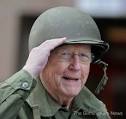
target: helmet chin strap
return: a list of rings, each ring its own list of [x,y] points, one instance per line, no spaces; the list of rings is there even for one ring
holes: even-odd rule
[[[96,94],[99,94],[101,90],[102,91],[104,88],[104,87],[106,84],[108,80],[108,77],[106,72],[108,65],[108,64],[100,60],[96,61],[98,62],[94,62],[102,66],[104,74],[103,74],[102,78],[97,87],[95,91]]]

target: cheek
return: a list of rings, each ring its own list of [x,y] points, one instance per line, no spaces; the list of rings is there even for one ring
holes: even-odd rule
[[[57,63],[53,63],[52,69],[54,73],[58,76],[58,75],[61,76],[63,75],[63,73],[67,67],[67,64],[62,62],[55,62]]]
[[[56,75],[54,70],[51,68],[47,69],[49,68],[46,67],[41,74],[41,79],[43,84],[45,88],[49,91],[52,90],[50,91],[55,91],[57,87],[57,85],[58,79],[56,83],[56,79],[55,81],[56,78]]]
[[[41,74],[44,81],[47,85],[52,85],[55,86],[53,85],[57,86],[60,81],[61,78],[65,69],[65,65],[62,63],[52,63],[48,65],[47,65],[43,71],[42,74]]]

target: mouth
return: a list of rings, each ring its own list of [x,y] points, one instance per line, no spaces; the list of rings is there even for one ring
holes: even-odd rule
[[[63,79],[67,80],[78,81],[79,79],[80,78],[76,78],[65,76],[63,76]]]

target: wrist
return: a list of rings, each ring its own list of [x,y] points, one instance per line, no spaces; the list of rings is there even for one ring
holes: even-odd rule
[[[26,66],[25,65],[22,69],[26,71],[34,78],[36,78],[38,75],[39,74],[38,71],[37,71],[34,69],[30,67]]]

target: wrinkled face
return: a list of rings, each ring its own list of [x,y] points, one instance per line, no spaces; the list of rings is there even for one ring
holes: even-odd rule
[[[91,48],[89,45],[75,44],[73,45],[63,45],[59,47],[55,48],[56,49],[52,51],[47,64],[43,71],[40,75],[42,82],[44,82],[44,86],[46,87],[48,91],[55,95],[59,96],[62,95],[72,97],[76,96],[78,94],[85,84],[85,83],[87,80],[89,72],[91,59]]]

